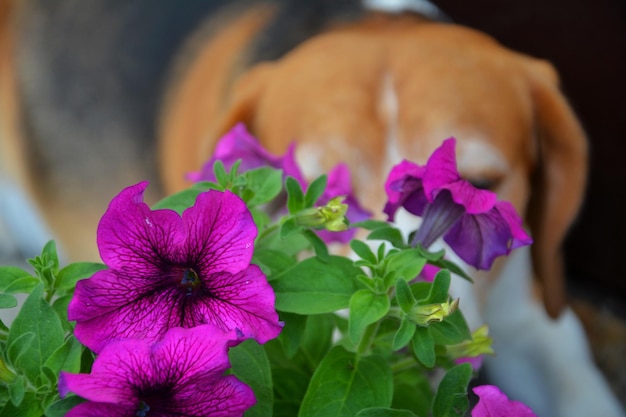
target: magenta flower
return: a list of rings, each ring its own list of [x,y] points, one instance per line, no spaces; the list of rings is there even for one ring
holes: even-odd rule
[[[500,391],[497,387],[488,385],[473,387],[473,392],[479,396],[479,403],[472,409],[471,417],[537,417],[530,408],[521,402],[509,400],[505,394]]]
[[[391,221],[399,207],[403,207],[413,214],[423,217],[423,221],[412,243],[428,247],[440,237],[454,250],[461,259],[479,269],[489,270],[498,256],[509,254],[515,248],[531,244],[532,240],[522,227],[522,221],[510,203],[497,200],[496,194],[490,191],[478,189],[461,177],[457,170],[455,156],[455,138],[449,138],[430,157],[425,167],[405,161],[393,168],[386,183],[386,189],[388,196],[385,212]]]
[[[90,417],[201,416],[242,416],[247,409],[256,403],[253,391],[233,375],[225,376],[223,372],[230,367],[227,351],[236,336],[234,332],[226,333],[211,325],[204,325],[191,329],[175,328],[168,331],[162,340],[154,344],[144,340],[135,339],[113,342],[105,347],[95,360],[90,374],[74,374],[61,372],[59,378],[59,393],[64,398],[70,391],[87,400],[67,412],[66,417]]]
[[[241,160],[238,172],[242,172],[261,167],[267,166],[283,170],[283,177],[289,176],[294,177],[303,187],[305,183],[303,176],[295,160],[295,144],[291,145],[284,156],[280,157],[273,155],[260,145],[257,139],[250,134],[243,123],[239,123],[220,139],[217,145],[213,156],[209,161],[205,163],[201,171],[188,174],[188,178],[193,182],[204,181],[215,181],[215,177],[213,171],[213,165],[217,160],[221,160],[228,171],[237,160]]]
[[[328,175],[327,187],[317,203],[321,205],[327,204],[333,198],[339,196],[345,196],[343,203],[349,206],[345,217],[352,223],[359,222],[371,218],[372,214],[361,206],[354,195],[352,188],[351,178],[349,168],[344,164],[338,164]],[[348,230],[337,232],[322,230],[317,231],[318,235],[327,243],[335,242],[344,243],[348,242],[353,238],[356,231],[355,229],[348,229]]]
[[[183,212],[182,216],[171,210],[151,210],[143,201],[143,194],[147,186],[147,181],[127,188],[112,200],[98,227],[97,238],[101,256],[108,269],[95,273],[91,278],[77,282],[74,296],[69,306],[68,318],[76,321],[75,335],[85,345],[97,353],[111,340],[134,338],[160,339],[169,328],[178,327],[189,328],[208,323],[216,325],[225,331],[236,329],[246,337],[252,337],[262,343],[277,336],[282,331],[274,305],[275,296],[263,273],[256,265],[250,265],[257,230],[243,201],[233,193],[211,190],[199,195],[194,205]]]

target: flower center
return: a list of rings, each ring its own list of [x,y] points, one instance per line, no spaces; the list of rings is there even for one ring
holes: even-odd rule
[[[187,268],[182,272],[182,276],[180,280],[180,285],[186,292],[188,296],[192,295],[200,289],[202,282],[195,270],[191,268]]]
[[[135,413],[136,417],[146,417],[150,409],[149,405],[144,401],[141,401],[138,406],[137,412]]]

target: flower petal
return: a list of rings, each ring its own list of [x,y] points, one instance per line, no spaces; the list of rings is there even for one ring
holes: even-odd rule
[[[215,177],[213,171],[213,165],[218,160],[222,161],[228,171],[237,160],[241,160],[238,172],[242,172],[260,167],[267,166],[283,170],[283,176],[293,176],[301,185],[305,185],[302,173],[295,160],[295,145],[293,144],[289,147],[286,154],[282,157],[275,156],[266,150],[255,137],[250,134],[243,123],[238,123],[218,141],[213,155],[211,159],[205,163],[201,171],[188,174],[188,178],[194,182],[201,181],[215,181]]]
[[[68,309],[68,319],[77,321],[74,335],[85,345],[98,354],[111,341],[133,338],[143,338],[150,341],[157,341],[172,327],[189,328],[208,323],[218,326],[224,331],[237,329],[247,337],[252,337],[261,343],[276,337],[282,330],[274,306],[275,295],[259,267],[252,265],[234,275],[224,272],[202,275],[203,289],[198,294],[188,295],[166,277],[159,277],[130,280],[115,271],[107,270],[101,271],[89,279],[79,281]]]
[[[474,215],[466,214],[461,217],[444,236],[444,240],[455,252],[459,257],[469,264],[479,269],[489,270],[497,257],[510,253],[510,243],[512,236],[508,225],[495,209],[487,213]]]
[[[457,169],[455,154],[455,148],[456,140],[452,137],[443,142],[441,146],[433,152],[427,163],[423,178],[423,183],[424,191],[428,199],[432,202],[441,190],[446,189],[450,191],[453,199],[457,204],[463,205],[468,213],[483,213],[493,208],[497,200],[497,195],[493,192],[476,188],[466,180],[462,179]]]
[[[514,249],[532,244],[533,240],[526,232],[523,227],[523,222],[515,209],[511,203],[507,201],[499,201],[495,207],[496,209],[508,225],[511,231],[512,239],[510,246],[510,250]]]
[[[125,417],[129,416],[128,408],[121,405],[104,403],[90,402],[85,402],[73,407],[70,411],[65,414],[65,417]]]
[[[112,343],[105,347],[96,359],[89,375],[61,373],[59,385],[62,397],[71,391],[92,402],[82,404],[74,408],[69,415],[79,416],[84,415],[105,415],[103,411],[112,410],[110,415],[129,416],[135,414],[142,401],[146,401],[157,415],[202,415],[239,416],[256,401],[251,389],[232,376],[223,377],[224,371],[230,367],[227,351],[233,340],[237,339],[235,332],[225,333],[211,324],[188,329],[177,328],[170,330],[156,345],[144,340],[127,340]]]
[[[425,207],[428,202],[424,193],[422,181],[425,172],[425,168],[406,160],[404,160],[391,169],[385,184],[385,190],[387,194],[388,200],[385,206],[384,211],[388,216],[389,221],[393,220],[396,211],[401,207],[403,207],[413,214],[421,216]]]
[[[186,236],[182,220],[178,214],[171,210],[158,210],[152,211],[143,201],[143,195],[148,183],[143,182],[127,188],[114,197],[99,224],[97,234],[97,242],[103,262],[111,268],[124,270],[130,279],[140,274],[146,274],[150,275],[158,272],[160,262],[165,258],[176,258],[180,252]]]
[[[509,400],[505,394],[500,391],[497,387],[488,385],[473,387],[473,392],[479,396],[479,401],[472,411],[472,417],[537,417],[530,408],[521,402]]]
[[[199,299],[188,316],[196,322],[201,318],[225,330],[237,329],[246,337],[252,337],[260,343],[263,343],[278,336],[282,329],[275,308],[275,295],[264,274],[256,265],[250,265],[248,269],[236,274],[219,273],[211,275],[207,284],[211,296]],[[184,323],[187,327],[192,323]]]
[[[203,378],[197,378],[193,381],[186,383],[172,399],[172,411],[176,411],[171,416],[204,416],[229,417],[242,416],[246,410],[256,403],[256,399],[253,390],[232,375],[219,378],[218,380],[207,380]]]
[[[184,258],[180,260],[185,264],[191,263],[200,268],[203,274],[208,274],[220,271],[234,273],[244,270],[248,265],[252,257],[254,249],[253,244],[257,234],[257,230],[252,217],[244,202],[237,196],[229,191],[222,192],[214,190],[210,190],[199,195],[194,205],[183,212],[182,219],[188,231],[188,238]]]

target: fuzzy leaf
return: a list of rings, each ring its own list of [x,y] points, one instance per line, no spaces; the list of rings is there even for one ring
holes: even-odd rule
[[[271,282],[276,295],[276,310],[301,314],[318,314],[331,312],[348,307],[350,297],[360,286],[356,277],[361,271],[354,267],[349,259],[336,256],[330,256],[328,262],[322,262],[316,257],[306,259],[275,277]]]
[[[359,411],[365,408],[378,407],[390,407],[393,393],[392,373],[387,361],[378,356],[359,357],[356,353],[347,351],[339,346],[332,349],[319,365],[312,378],[300,409],[298,417],[352,417]]]
[[[272,376],[269,361],[263,347],[259,345],[256,341],[249,339],[234,347],[229,350],[229,356],[234,373],[240,380],[248,385],[253,389],[257,402],[253,407],[246,411],[245,417],[271,417],[273,408],[273,399]]]
[[[432,368],[435,364],[436,360],[435,347],[435,343],[429,328],[427,327],[416,326],[413,338],[413,349],[416,356],[421,363],[428,368]]]
[[[471,365],[467,363],[456,366],[449,370],[439,385],[438,390],[433,401],[433,417],[459,417],[464,415],[469,406],[469,402],[467,394],[467,388],[473,373]]]
[[[390,306],[389,297],[385,294],[377,294],[367,289],[363,289],[354,293],[350,300],[349,333],[352,342],[356,344],[360,339],[366,327],[371,324],[376,322],[385,316],[389,310]]]
[[[322,175],[314,180],[308,187],[306,193],[304,197],[304,207],[313,207],[317,201],[321,196],[325,190],[327,185],[327,175]]]
[[[64,342],[64,331],[59,318],[50,305],[42,299],[43,284],[39,284],[25,301],[20,311],[13,322],[7,338],[7,346],[11,347],[12,343],[25,333],[34,333],[34,338],[29,345],[20,347],[21,353],[14,363],[15,366],[22,369],[27,377],[32,382],[36,381],[42,367],[46,361]]]

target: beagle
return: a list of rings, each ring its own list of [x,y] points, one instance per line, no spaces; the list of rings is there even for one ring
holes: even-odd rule
[[[2,151],[3,206],[40,207],[27,226],[38,225],[32,233],[13,220],[7,208],[0,212],[7,224],[19,225],[11,234],[39,244],[37,236],[55,235],[68,259],[93,259],[95,252],[95,226],[108,201],[120,188],[147,177],[154,182],[152,200],[186,187],[185,174],[202,166],[219,137],[240,121],[272,152],[283,153],[292,140],[298,141],[297,158],[307,176],[317,176],[342,161],[352,168],[355,192],[370,211],[381,213],[385,202],[384,181],[391,167],[404,158],[422,164],[447,137],[456,136],[459,172],[478,187],[491,189],[513,204],[526,221],[535,243],[496,263],[490,273],[469,272],[477,278],[473,287],[458,279],[453,289],[471,326],[488,323],[497,355],[486,360],[486,377],[513,398],[529,404],[539,417],[623,417],[622,408],[592,361],[580,323],[566,303],[561,244],[582,203],[587,169],[586,135],[559,88],[557,71],[548,63],[507,49],[486,35],[451,23],[433,4],[409,0],[323,1],[214,1],[186,3],[186,7],[174,7],[171,2],[142,0],[123,6],[100,0],[84,5],[78,0],[49,4],[41,0],[25,0],[18,4],[2,3],[0,15],[7,23],[0,39],[0,140]],[[396,222],[405,232],[416,228],[413,218],[400,215]],[[142,65],[148,81],[136,76]],[[103,30],[93,34],[95,24]]]

